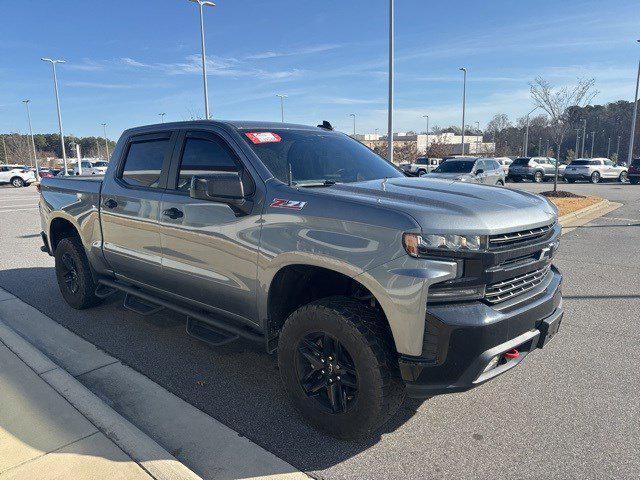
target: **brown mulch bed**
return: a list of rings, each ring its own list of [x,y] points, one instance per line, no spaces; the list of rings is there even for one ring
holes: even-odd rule
[[[569,192],[555,192],[558,193],[566,193],[566,196],[555,196],[545,195],[548,199],[556,205],[559,211],[559,216],[563,216],[595,204],[601,202],[603,198],[591,196],[586,197],[573,194]]]
[[[565,198],[585,198],[584,196],[578,195],[571,192],[559,190],[557,191],[548,191],[542,192],[539,194],[546,197]]]

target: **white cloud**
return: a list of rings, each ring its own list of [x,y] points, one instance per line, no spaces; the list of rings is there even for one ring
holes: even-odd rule
[[[290,56],[299,55],[303,55],[326,52],[340,48],[342,45],[332,44],[325,44],[323,45],[319,45],[303,47],[287,51],[272,51],[272,50],[249,55],[243,58],[249,60],[256,60]]]

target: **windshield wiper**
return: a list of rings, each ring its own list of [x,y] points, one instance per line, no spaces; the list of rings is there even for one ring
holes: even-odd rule
[[[335,185],[338,182],[331,180],[323,180],[325,181],[318,182],[300,183],[299,181],[297,185],[301,187],[326,187]]]

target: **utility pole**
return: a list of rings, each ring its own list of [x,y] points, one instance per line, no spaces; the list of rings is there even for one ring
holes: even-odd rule
[[[102,123],[104,134],[105,145],[106,153],[106,160],[108,163],[109,159],[109,151],[107,135],[106,131],[107,123]]]
[[[610,158],[610,153],[611,141],[611,137],[609,137],[608,140],[607,154],[607,158]]]
[[[617,139],[616,156],[618,162],[619,160],[619,155],[620,141],[621,137],[622,136],[618,135]]]
[[[63,171],[65,176],[68,175],[67,159],[64,138],[61,114],[59,97],[57,77],[56,70],[56,64],[62,63],[66,63],[65,60],[56,60],[48,58],[41,58],[41,60],[46,62],[50,62],[52,66],[55,96],[56,100],[57,112],[59,128],[59,132],[61,145],[63,160]]]
[[[2,135],[1,138],[2,138],[2,142],[4,155],[4,162],[5,164],[8,163],[7,152],[5,139],[5,135]]]
[[[353,118],[353,136],[355,139],[356,133],[356,114],[354,113],[352,113],[348,115]]]
[[[201,42],[201,50],[202,72],[205,109],[205,119],[210,119],[207,77],[206,56],[205,37],[204,20],[204,13],[203,11],[205,6],[215,7],[217,5],[211,1],[197,0],[188,0],[198,4],[200,20]]]
[[[538,148],[538,156],[540,156],[543,154],[541,153],[542,147],[542,139],[543,138],[539,137]]]
[[[463,87],[462,110],[462,133],[461,131],[462,154],[464,157],[465,153],[465,121],[466,99],[466,84],[467,70],[465,67],[461,67],[459,70],[463,72]]]
[[[579,136],[580,128],[576,129],[576,139],[574,155],[574,159],[577,158],[578,158],[579,151]]]
[[[281,123],[284,123],[285,119],[284,112],[284,99],[287,98],[287,95],[281,94],[275,94],[277,95],[275,96],[280,98],[281,116]]]
[[[394,97],[394,15],[394,0],[389,0],[389,43],[388,90],[388,132],[387,136],[388,150],[388,162],[393,163],[394,144],[393,133],[393,119]]]
[[[633,159],[633,153],[635,138],[635,133],[637,122],[638,98],[639,89],[640,83],[640,60],[638,64],[638,69],[635,93],[634,107],[633,111],[631,129],[630,136],[630,140],[627,165],[630,166]],[[636,41],[640,43],[640,39]]]
[[[593,158],[594,150],[595,130],[591,132],[592,136],[592,143],[591,147],[590,158]]]
[[[38,160],[37,157],[35,145],[33,132],[29,106],[30,101],[31,100],[27,99],[22,101],[25,105],[27,114],[28,123],[30,134],[33,157],[36,172],[35,174],[37,182],[40,180]]]
[[[164,118],[166,114],[167,113],[162,112],[162,113],[157,114],[161,117],[161,123],[164,123]]]
[[[479,153],[479,142],[481,135],[476,135],[476,155],[480,154]],[[480,122],[478,121],[476,121],[477,131],[481,133],[480,128]]]

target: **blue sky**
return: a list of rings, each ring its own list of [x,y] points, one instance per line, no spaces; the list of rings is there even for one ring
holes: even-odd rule
[[[513,119],[526,113],[531,105],[527,84],[538,74],[557,85],[574,82],[577,77],[595,77],[598,93],[596,104],[618,99],[632,100],[637,64],[640,53],[640,9],[637,1],[509,0],[438,2],[423,0],[397,0],[396,130],[424,129],[423,113],[431,116],[431,125],[445,126],[460,123],[461,65],[469,68],[467,124],[485,123],[496,113],[506,113]],[[125,128],[159,121],[158,113],[166,111],[166,120],[184,120],[203,114],[199,56],[199,27],[196,6],[186,0],[24,1],[0,0],[3,22],[0,39],[0,132],[27,131],[22,99],[30,97],[35,132],[57,132],[50,66],[38,60],[43,56],[67,59],[58,70],[65,132],[80,135],[101,135],[100,122],[109,123],[109,137],[116,138]],[[350,113],[358,114],[358,132],[386,131],[387,0],[261,1],[218,0],[218,6],[206,11],[210,101],[213,118],[280,120],[278,93],[286,93],[286,121],[315,124],[326,118],[343,131],[351,131]]]

